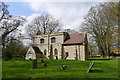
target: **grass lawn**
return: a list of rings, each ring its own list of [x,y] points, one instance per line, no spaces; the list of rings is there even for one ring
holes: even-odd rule
[[[30,61],[24,60],[17,59],[19,60],[17,60],[13,59],[15,60],[6,61],[2,61],[2,67],[3,65],[2,72],[3,70],[2,75],[2,77],[5,78],[30,78],[28,77],[35,78],[118,78],[118,60],[113,60],[97,59],[92,59],[88,61],[71,60],[50,60],[46,59],[45,62],[49,65],[46,67],[42,67],[42,64],[39,59],[38,62],[38,68],[36,69],[32,69],[32,62]],[[95,64],[93,68],[91,69],[94,70],[90,73],[86,73],[88,68],[89,68],[89,66],[90,62],[95,62]],[[67,69],[65,70],[61,70],[61,66],[62,64],[66,64],[67,65]]]
[[[0,80],[2,77],[2,60],[0,58]]]

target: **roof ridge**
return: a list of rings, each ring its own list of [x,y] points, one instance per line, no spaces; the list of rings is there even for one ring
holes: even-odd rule
[[[85,33],[71,33],[73,34],[69,34],[72,35],[81,35]]]

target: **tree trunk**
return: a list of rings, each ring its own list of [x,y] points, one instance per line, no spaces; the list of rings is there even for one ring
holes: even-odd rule
[[[5,47],[5,37],[6,36],[2,35],[2,42],[3,50]]]
[[[5,55],[5,38],[2,34],[2,57],[4,60],[6,56]]]

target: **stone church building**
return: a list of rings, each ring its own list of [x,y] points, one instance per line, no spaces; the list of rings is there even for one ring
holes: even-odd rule
[[[29,58],[33,59],[40,58],[57,59],[64,59],[79,60],[83,60],[83,61],[87,60],[89,56],[88,51],[88,46],[87,35],[84,33],[78,33],[70,34],[66,32],[57,32],[59,33],[47,34],[43,34],[41,35],[37,34],[37,35],[33,37],[33,44],[28,50],[26,56],[26,60],[31,59]]]

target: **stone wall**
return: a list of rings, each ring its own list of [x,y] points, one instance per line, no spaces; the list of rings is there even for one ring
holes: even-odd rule
[[[64,50],[63,54],[64,54],[68,53],[69,55],[66,59],[80,60],[81,60],[85,61],[86,59],[85,52],[85,48],[84,44],[82,45],[69,45],[63,46]]]
[[[32,56],[31,59],[36,59],[36,54],[33,48],[32,49],[32,45],[28,50],[26,56],[26,58],[24,59],[29,60],[30,56],[29,58],[29,54],[30,52]]]
[[[66,59],[75,59],[76,55],[76,47],[73,45],[65,45],[67,46],[63,46],[64,50],[63,54],[66,55],[67,52],[68,56]]]
[[[61,52],[62,54],[61,48],[61,44],[63,44],[64,40],[64,32],[60,32],[62,33],[53,34],[47,35],[49,34],[41,35],[37,35],[33,37],[33,45],[37,47],[39,47],[40,51],[43,52],[44,55],[44,50],[48,51],[46,53],[46,57],[49,58],[47,57],[51,55],[50,54],[54,55],[53,56],[53,59],[56,59],[56,56],[58,57],[58,59],[61,59]],[[51,38],[53,38],[53,36],[56,40],[56,42],[52,43],[51,42]],[[44,43],[40,43],[40,39],[44,39]],[[55,48],[57,51],[57,55],[56,55],[55,54]],[[53,52],[51,53],[50,50],[51,51]],[[51,49],[51,48],[52,48],[53,49]]]
[[[85,38],[84,43],[80,44],[68,45],[62,45],[64,42],[66,38],[67,36],[68,38],[68,34],[64,32],[60,32],[62,33],[51,34],[47,35],[49,34],[39,35],[37,35],[33,37],[33,45],[39,48],[42,53],[44,54],[46,49],[46,53],[45,57],[48,58],[48,56],[50,56],[54,59],[56,59],[56,57],[59,59],[64,59],[66,56],[67,53],[68,55],[69,56],[65,59],[83,60],[83,61],[88,59],[89,55],[88,57],[89,53],[88,55],[87,41],[87,38]],[[53,36],[56,40],[56,42],[52,43],[51,42],[51,38],[53,38]],[[40,39],[44,39],[44,43],[40,43]],[[86,34],[85,36],[87,37]]]
[[[85,61],[85,48],[84,44],[82,45],[80,45],[80,58],[82,59],[79,59]]]

